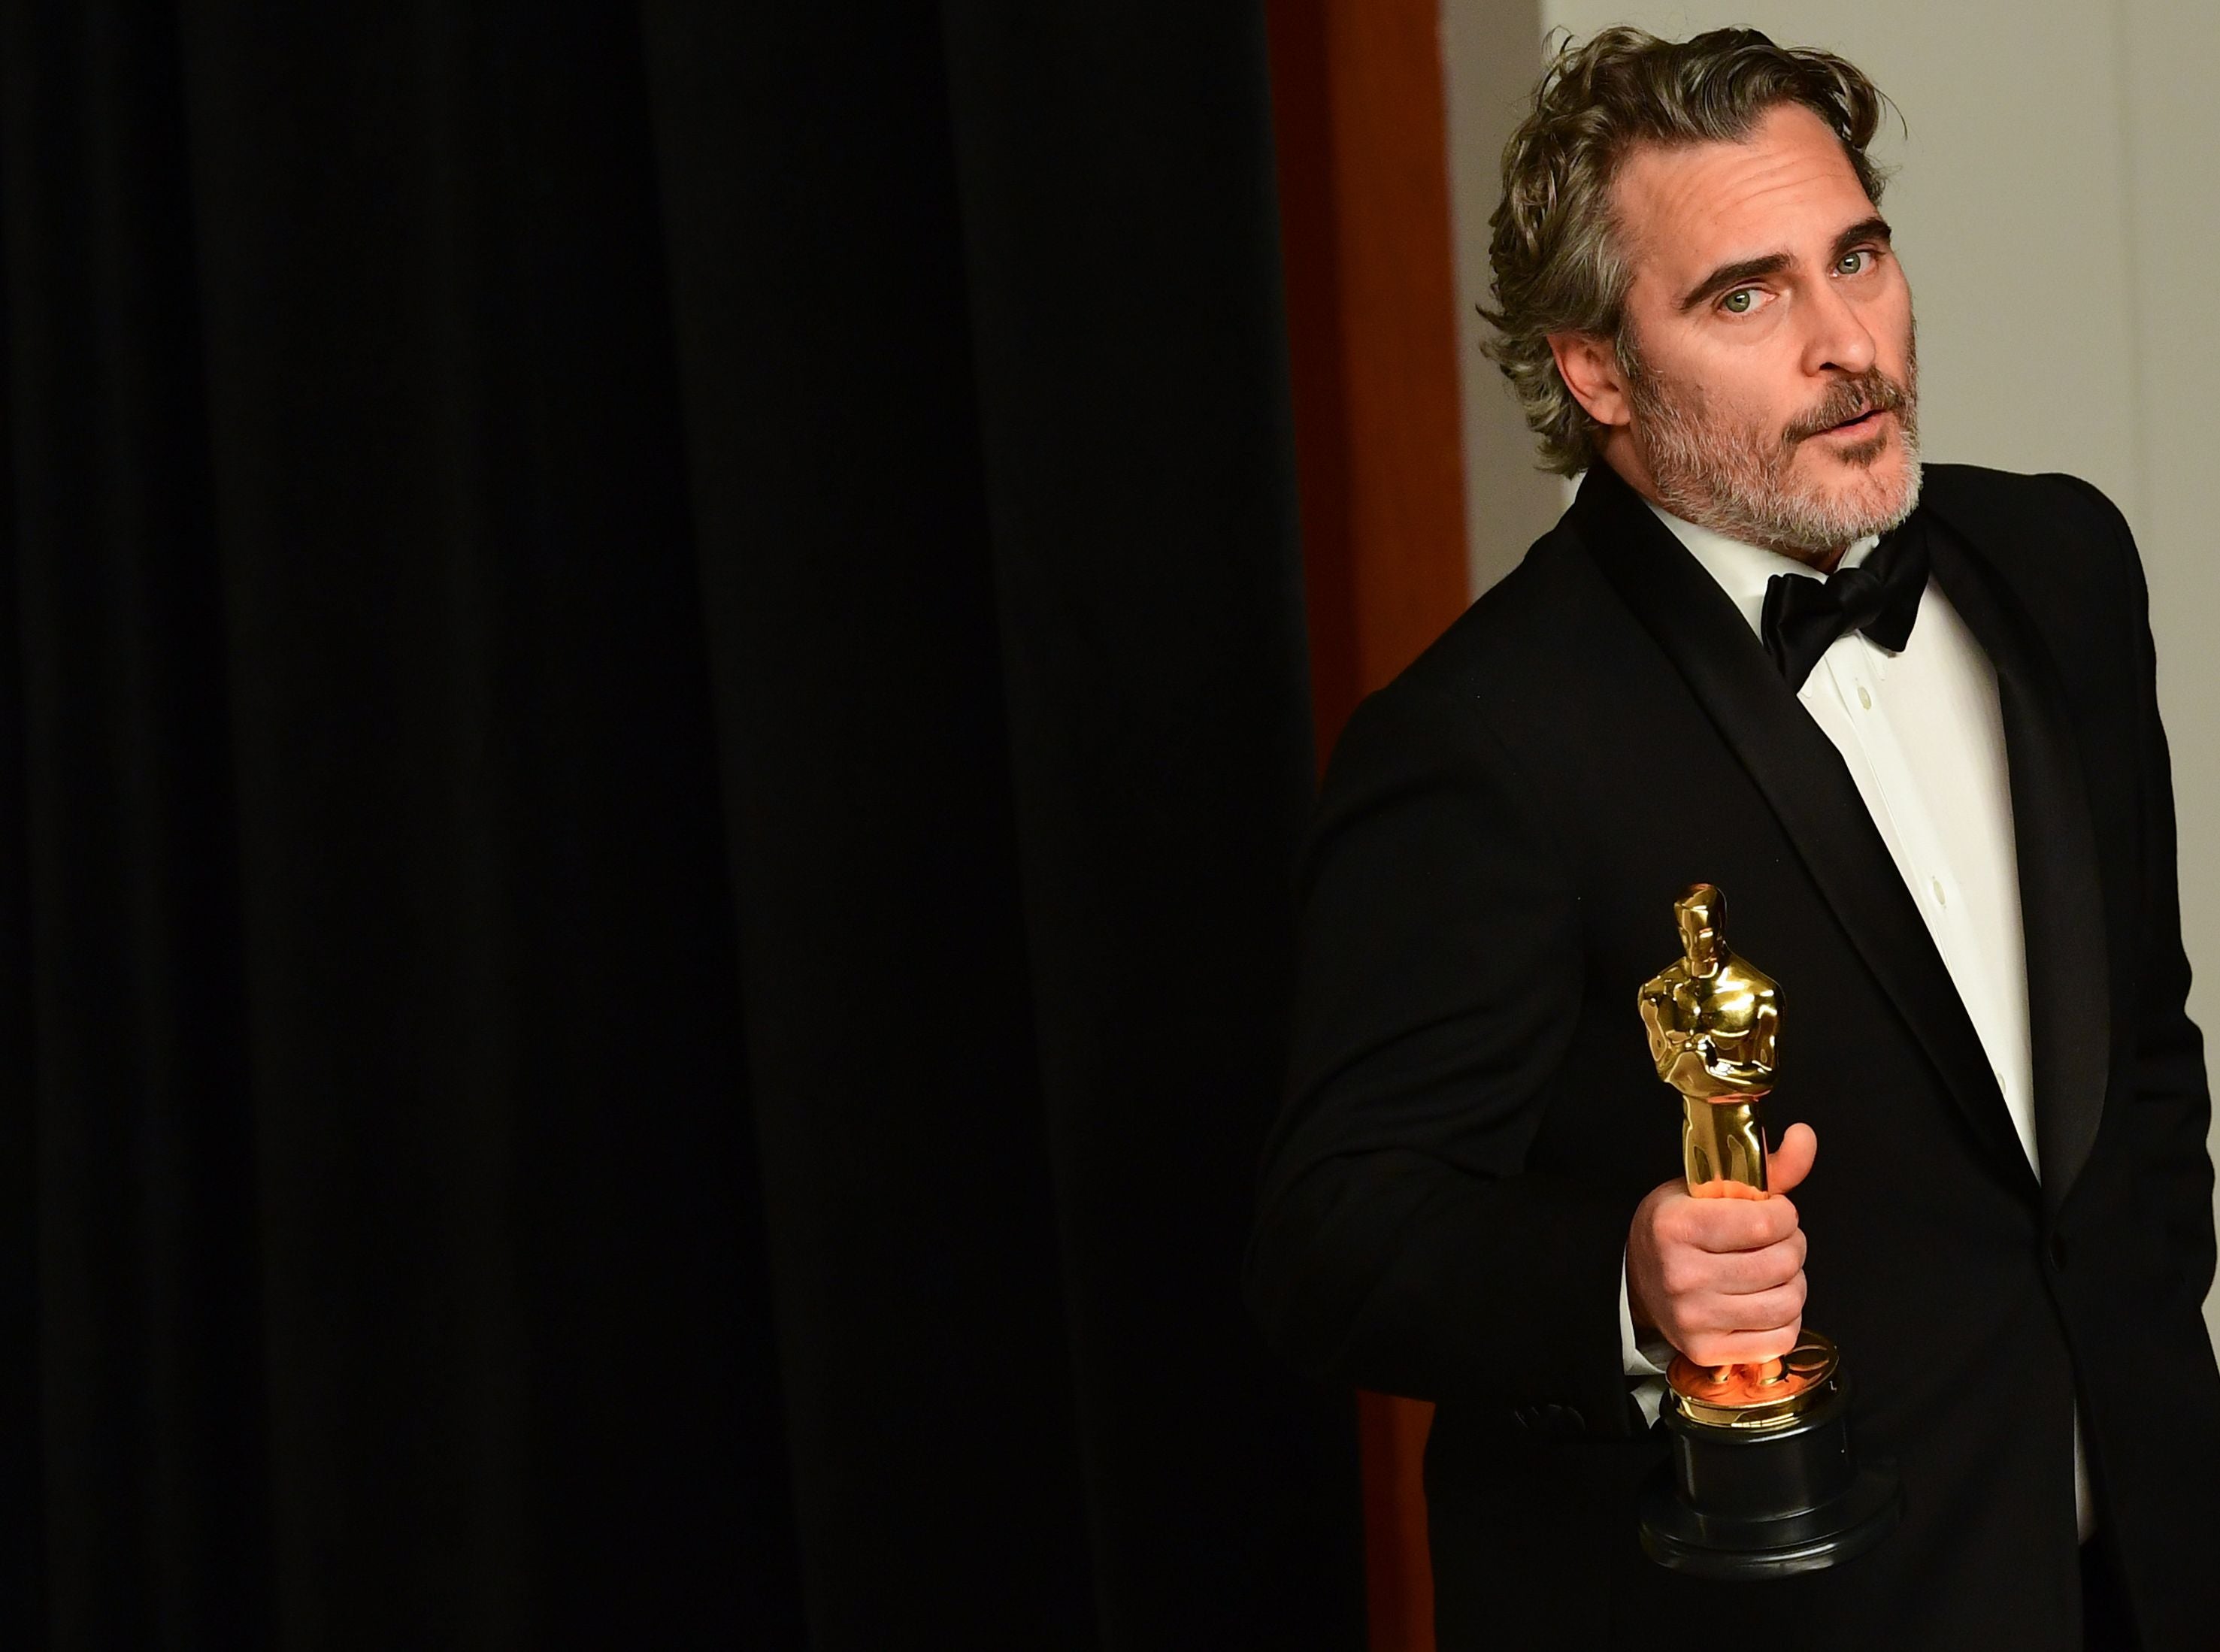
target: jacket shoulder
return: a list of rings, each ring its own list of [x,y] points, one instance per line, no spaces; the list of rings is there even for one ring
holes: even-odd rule
[[[1389,688],[1467,698],[1505,676],[1544,669],[1548,658],[1561,657],[1568,631],[1594,613],[1599,600],[1608,598],[1608,589],[1570,527],[1562,521],[1533,544],[1519,564],[1476,599],[1390,683]]]
[[[2092,537],[2113,546],[2131,547],[2132,541],[2123,514],[2099,488],[2083,478],[2063,472],[2026,474],[1973,465],[1937,464],[1924,467],[1922,501],[1956,529],[1978,540],[2001,533],[2042,541]]]

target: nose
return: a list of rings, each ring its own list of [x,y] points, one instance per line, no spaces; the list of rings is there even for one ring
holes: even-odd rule
[[[1806,334],[1804,366],[1805,372],[1815,375],[1833,370],[1853,375],[1863,374],[1874,365],[1877,357],[1877,341],[1857,308],[1832,280],[1817,283],[1812,298],[1805,304]]]

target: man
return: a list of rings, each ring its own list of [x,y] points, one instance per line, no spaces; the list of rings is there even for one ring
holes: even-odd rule
[[[1328,1378],[1438,1402],[1426,1466],[1439,1636],[1443,1647],[2082,1647],[2220,1646],[2220,1382],[2199,1312],[2215,1265],[2206,1086],[2179,931],[2171,790],[2139,563],[2123,519],[2085,483],[1919,464],[1911,302],[1866,153],[1885,103],[1851,65],[1734,30],[1672,44],[1618,28],[1561,53],[1507,153],[1494,246],[1500,358],[1554,465],[1586,475],[1575,504],[1515,571],[1353,719],[1330,768],[1303,877],[1304,939],[1290,1100],[1269,1151],[1250,1277],[1256,1311],[1289,1355]],[[1772,1358],[1794,1343],[1806,1297],[1851,1371],[1860,1449],[1898,1463],[1905,1515],[1880,1548],[1834,1569],[1760,1584],[1704,1583],[1650,1564],[1637,1548],[1637,1487],[1665,1458],[1654,1373],[1674,1347],[1702,1364]],[[1674,898],[1705,882],[1730,901],[1732,947],[1781,983],[1770,1199],[1691,1200],[1679,1177],[1678,1107],[1650,1064],[1635,993],[1674,955]]]

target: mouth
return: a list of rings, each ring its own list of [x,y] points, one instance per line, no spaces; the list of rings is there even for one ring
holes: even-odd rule
[[[1869,408],[1858,414],[1816,433],[1824,436],[1844,438],[1854,441],[1874,433],[1880,429],[1882,421],[1888,416],[1886,408]]]

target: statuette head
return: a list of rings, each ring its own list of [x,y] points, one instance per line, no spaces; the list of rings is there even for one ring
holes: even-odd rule
[[[1691,886],[1674,904],[1686,961],[1691,975],[1707,976],[1716,971],[1724,951],[1724,899],[1717,887],[1706,882]]]

